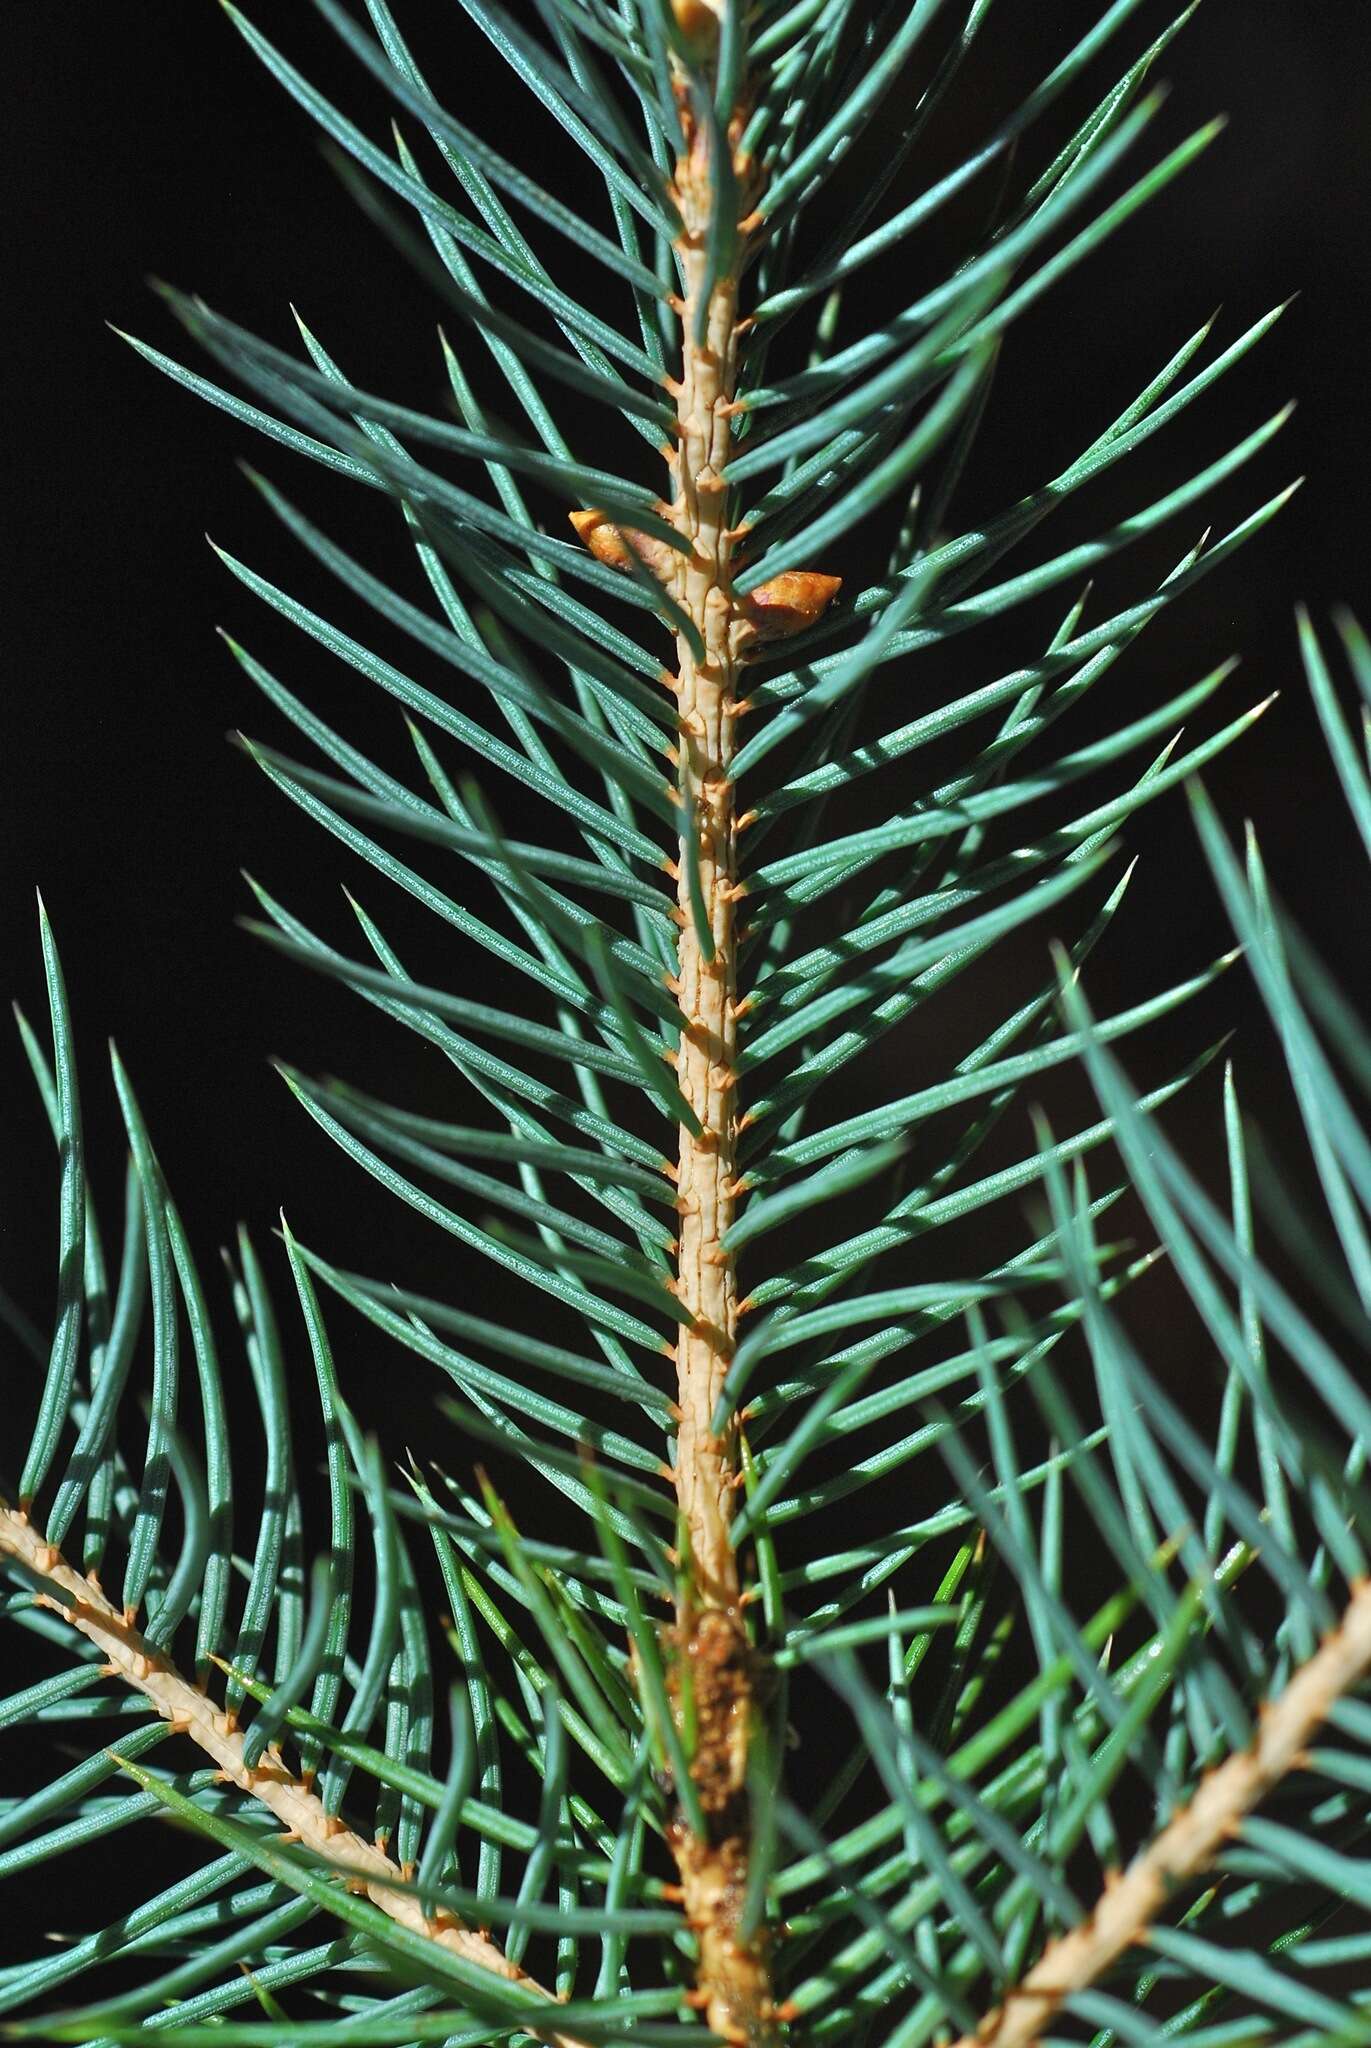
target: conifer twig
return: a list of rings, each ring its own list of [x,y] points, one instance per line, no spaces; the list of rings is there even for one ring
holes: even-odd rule
[[[737,900],[735,788],[730,776],[738,721],[748,708],[739,683],[743,665],[759,642],[807,630],[837,593],[839,578],[806,571],[787,571],[747,596],[735,592],[727,472],[737,400],[738,294],[760,187],[756,167],[739,146],[746,120],[740,107],[710,135],[697,119],[689,84],[678,74],[677,95],[682,137],[672,193],[683,227],[675,246],[681,275],[682,372],[667,384],[676,408],[674,444],[664,450],[672,471],[672,502],[659,508],[689,545],[684,553],[653,546],[643,536],[599,529],[599,514],[574,514],[573,524],[600,559],[620,563],[629,550],[666,584],[694,631],[676,633],[677,778],[672,796],[679,810],[676,995],[682,1017],[675,1078],[688,1115],[680,1124],[676,1192],[679,1226],[675,1293],[688,1318],[675,1340],[678,1422],[674,1476],[685,1555],[669,1664],[681,1718],[687,1697],[695,1735],[689,1764],[703,1835],[680,1813],[670,1831],[688,1919],[700,1946],[694,2002],[717,2035],[748,2048],[771,2048],[784,2018],[772,1995],[767,1929],[742,1927],[753,1835],[747,1779],[750,1734],[760,1708],[763,1671],[742,1616],[743,1592],[730,1529],[740,1472],[735,1424],[716,1436],[713,1422],[736,1346],[740,1310],[735,1259],[726,1242],[737,1202]],[[729,153],[734,196],[747,217],[731,226],[729,259],[715,267],[711,245],[717,205],[715,147]],[[683,33],[708,39],[717,27],[715,7],[676,4]]]
[[[673,1643],[677,1694],[690,1690],[696,1734],[690,1767],[706,1826],[701,1839],[679,1818],[672,1836],[688,1917],[700,1944],[696,1996],[711,2028],[726,2040],[760,2045],[776,2038],[765,1937],[739,1930],[751,1838],[746,1779],[749,1726],[756,1709],[753,1654],[741,1612],[741,1586],[730,1531],[737,1461],[733,1431],[716,1438],[711,1424],[735,1347],[738,1307],[735,1261],[724,1245],[735,1207],[736,1089],[735,805],[728,770],[734,755],[741,611],[732,589],[726,479],[736,378],[738,259],[711,281],[706,249],[713,199],[710,154],[682,93],[683,150],[674,181],[684,231],[677,246],[683,285],[681,377],[676,385],[677,441],[670,455],[675,491],[670,516],[691,545],[674,593],[699,635],[702,657],[684,632],[677,637],[678,800],[682,819],[678,874],[678,1000],[682,1016],[676,1083],[698,1127],[680,1126],[677,1189],[680,1221],[676,1292],[691,1321],[677,1334],[676,1492],[689,1558]]]
[[[42,1535],[23,1512],[0,1502],[0,1554],[13,1558],[53,1589],[36,1597],[104,1653],[106,1673],[142,1693],[174,1733],[185,1734],[216,1763],[223,1779],[264,1804],[282,1823],[286,1836],[345,1873],[349,1890],[363,1893],[395,1923],[552,2003],[552,1996],[485,1935],[465,1926],[444,1906],[427,1915],[402,1872],[378,1844],[367,1842],[326,1809],[308,1778],[293,1778],[275,1744],[269,1744],[256,1765],[244,1761],[245,1736],[232,1717],[183,1676],[161,1649],[151,1645],[130,1619],[113,1606],[93,1578],[82,1575]],[[579,2048],[579,2043],[548,2028],[543,2036],[557,2048]],[[542,2033],[531,2016],[519,2023],[530,2032]]]
[[[964,2036],[955,2048],[1030,2048],[1067,1998],[1096,1982],[1129,1946],[1145,1939],[1148,1929],[1178,1886],[1200,1875],[1227,1842],[1240,1832],[1243,1819],[1301,1759],[1309,1741],[1334,1704],[1371,1669],[1371,1579],[1357,1583],[1339,1623],[1274,1701],[1262,1704],[1254,1742],[1207,1773],[1195,1793],[1123,1873],[1112,1876],[1087,1920],[1049,1943],[1040,1959],[972,2035]]]

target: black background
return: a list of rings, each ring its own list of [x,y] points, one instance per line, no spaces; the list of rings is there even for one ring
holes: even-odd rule
[[[209,553],[202,530],[326,611],[330,588],[279,532],[233,467],[246,455],[381,567],[403,563],[384,508],[361,504],[156,377],[103,324],[110,320],[185,358],[192,352],[143,281],[160,274],[287,347],[292,300],[363,386],[440,409],[435,302],[354,212],[309,129],[208,0],[90,5],[88,0],[13,0],[7,14],[5,421],[8,516],[0,937],[5,986],[39,1014],[43,985],[31,891],[41,885],[56,930],[78,1019],[94,1171],[105,1201],[117,1199],[121,1139],[102,1065],[104,1035],[117,1038],[205,1268],[240,1218],[267,1241],[282,1202],[303,1239],[374,1274],[446,1284],[454,1298],[496,1300],[489,1271],[446,1244],[417,1244],[410,1220],[334,1155],[265,1065],[277,1053],[440,1114],[463,1115],[428,1059],[344,994],[279,962],[233,924],[250,905],[241,865],[337,937],[348,931],[336,884],[359,873],[223,741],[227,727],[283,736],[212,634],[221,622],[351,734],[396,763],[395,718],[264,615]],[[1360,13],[1279,0],[1208,0],[1159,68],[1173,88],[1139,164],[1221,110],[1232,122],[1214,149],[1012,334],[984,438],[952,516],[968,526],[1041,483],[1099,432],[1220,300],[1219,346],[1289,293],[1301,295],[1267,341],[1214,394],[1065,512],[1026,564],[1148,505],[1294,396],[1300,408],[1273,448],[1148,546],[1104,570],[1086,624],[1149,589],[1213,518],[1217,535],[1298,473],[1309,482],[1276,524],[1145,636],[1113,674],[1110,701],[1137,715],[1235,651],[1244,663],[1194,735],[1276,689],[1281,702],[1207,778],[1231,826],[1255,816],[1278,887],[1349,982],[1365,975],[1365,882],[1298,669],[1291,608],[1346,600],[1366,612],[1367,462],[1368,37]],[[1097,1010],[1115,1009],[1217,954],[1227,937],[1178,791],[1127,828],[1141,861],[1124,917],[1088,977]],[[418,9],[415,41],[440,97],[560,188],[581,195],[549,124],[528,109],[455,9]],[[955,161],[1099,10],[1085,3],[1018,9],[1007,0],[912,180]],[[17,1044],[6,1057],[7,1161],[0,1183],[0,1279],[41,1321],[50,1311],[55,1176]],[[1234,977],[1129,1057],[1139,1080],[1155,1081],[1235,1022],[1243,1091],[1282,1155],[1299,1157],[1300,1137],[1248,987]],[[433,1446],[427,1378],[352,1331],[338,1343],[345,1384],[389,1448]],[[990,679],[1041,649],[1073,593],[1066,589],[890,688],[903,706]],[[376,136],[389,111],[307,6],[259,7],[261,23]],[[985,982],[973,983],[875,1078],[916,1087],[975,1043]],[[974,214],[953,209],[886,280],[857,294],[851,322],[901,303],[955,254]],[[1217,1068],[1176,1121],[1206,1174],[1219,1170]],[[425,963],[461,993],[485,993],[486,969],[424,933]],[[1147,5],[1091,76],[1099,92],[1167,15]],[[1205,1350],[1162,1290],[1149,1298],[1179,1371]],[[1006,952],[1026,991],[1045,970],[1044,929]],[[859,543],[837,565],[859,582],[876,572]],[[574,258],[560,272],[573,289],[598,289]],[[366,874],[361,898],[385,912],[388,892]],[[364,615],[333,600],[338,623],[364,631]],[[494,789],[508,823],[525,822],[505,789]]]

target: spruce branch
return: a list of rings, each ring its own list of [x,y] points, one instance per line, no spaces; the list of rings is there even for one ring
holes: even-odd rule
[[[1146,1941],[1148,1930],[1180,1886],[1200,1876],[1241,1829],[1242,1822],[1291,1770],[1299,1769],[1307,1745],[1333,1708],[1371,1669],[1371,1580],[1357,1583],[1337,1625],[1275,1700],[1262,1704],[1255,1741],[1209,1772],[1194,1794],[1122,1874],[1113,1875],[1085,1921],[1048,1944],[1036,1963],[971,2035],[963,2035],[954,2048],[1031,2048],[1066,2000],[1096,1983],[1130,1946]]]
[[[464,943],[455,988],[353,896],[361,958],[252,881],[263,939],[364,1002],[441,1064],[427,1107],[281,1067],[316,1129],[393,1202],[463,1252],[456,1299],[343,1268],[285,1236],[326,1427],[330,1546],[305,1597],[305,1504],[294,1477],[290,1349],[246,1236],[231,1298],[269,1453],[236,1648],[229,1642],[234,1449],[211,1312],[126,1075],[115,1075],[131,1149],[118,1277],[106,1270],[62,977],[44,924],[52,1053],[20,1022],[63,1172],[52,1342],[0,1295],[0,1311],[43,1378],[33,1439],[0,1520],[10,1619],[79,1653],[75,1668],[0,1701],[0,1726],[160,1716],[0,1808],[0,1876],[105,1839],[159,1804],[231,1853],[103,1931],[0,1975],[0,2014],[138,1950],[170,1964],[125,2000],[191,2047],[248,1993],[228,1966],[329,2006],[358,2039],[580,2040],[866,2041],[879,2018],[889,2048],[1034,2042],[1060,2019],[1134,2039],[1124,2002],[1150,1997],[1156,1949],[1207,2005],[1227,1989],[1289,2014],[1289,1984],[1349,1953],[1283,1928],[1274,1965],[1233,1944],[1295,1880],[1341,1902],[1371,1828],[1364,1760],[1309,1737],[1324,1717],[1365,1737],[1371,1646],[1363,1385],[1257,1260],[1238,1098],[1225,1081],[1231,1218],[1215,1212],[1154,1119],[1209,1055],[1141,1095],[1106,1049],[1172,1014],[1237,954],[1094,1023],[1075,980],[1116,915],[1126,874],[1044,981],[984,973],[971,1049],[943,1068],[922,1007],[1092,888],[1122,824],[1235,742],[1262,706],[1176,752],[1176,726],[1217,694],[1226,665],[1144,714],[1122,701],[1088,745],[1053,733],[1155,618],[1267,527],[1283,491],[1088,629],[1080,579],[1186,511],[1268,445],[1283,413],[1092,539],[1001,569],[1052,514],[1237,366],[1274,315],[1190,375],[1207,323],[1067,465],[1011,505],[959,503],[1002,342],[1023,311],[1104,245],[1205,146],[1205,127],[1111,200],[1103,189],[1154,118],[1147,72],[1190,10],[1117,78],[1026,191],[1011,165],[944,276],[905,237],[1009,150],[1136,11],[1117,0],[986,143],[855,243],[989,13],[988,0],[871,9],[823,0],[538,0],[462,0],[467,22],[604,182],[618,243],[435,99],[386,0],[312,2],[403,118],[383,149],[232,8],[229,17],[281,86],[359,170],[362,206],[464,325],[442,346],[454,417],[397,403],[298,321],[303,357],[168,289],[165,303],[229,382],[138,352],[241,425],[391,503],[414,550],[409,581],[387,581],[255,472],[260,500],[318,568],[385,629],[389,655],[222,550],[237,589],[403,712],[416,759],[393,773],[227,635],[240,671],[311,752],[244,738],[245,757],[370,874]],[[1198,798],[1203,849],[1286,1051],[1338,1246],[1306,1271],[1361,1340],[1337,1257],[1371,1303],[1371,1156],[1314,1023],[1364,1072],[1367,1042],[1283,923],[1252,842],[1243,874]],[[316,1282],[377,1336],[445,1376],[458,1450],[393,1490],[343,1402]],[[1165,1256],[1189,1295],[1225,1376],[1215,1431],[1153,1375],[1109,1304]],[[978,1155],[1037,1078],[1083,1060],[1102,1114],[1001,1164]],[[790,1685],[801,1730],[828,1657],[850,1751],[804,1811],[781,1790]],[[804,216],[890,94],[904,106],[891,164],[815,258]],[[1007,672],[941,684],[916,658],[1045,598]],[[846,1104],[830,1084],[916,1012],[913,1080]],[[1118,1594],[1082,1625],[1066,1538],[1077,1511],[1118,1569]],[[911,300],[877,325],[841,281],[880,253],[918,277]],[[1318,710],[1358,820],[1371,799],[1329,678],[1306,645]],[[630,291],[622,320],[542,262],[544,226]],[[864,527],[879,576],[833,616],[839,578],[803,565]],[[1112,1793],[1125,1768],[1149,1791],[1157,1838],[1128,1865]],[[152,1401],[141,1469],[117,1412],[150,1319]],[[473,1443],[559,1497],[554,1529],[474,1466]],[[1157,1234],[1139,1257],[1095,1227],[1131,1183]],[[456,1656],[446,1770],[436,1776],[434,1618]],[[172,1729],[213,1761],[188,1786],[136,1760]],[[668,480],[614,471],[606,414],[667,460]],[[955,1485],[908,1520],[903,1477],[942,1456]],[[207,1485],[177,1452],[194,1354]],[[430,1614],[403,1522],[430,1538],[446,1608]],[[1280,1784],[1283,1817],[1324,1776],[1307,1835],[1251,1813]],[[377,1781],[375,1820],[338,1817],[354,1764]],[[486,348],[521,420],[507,426],[467,347]],[[1305,2002],[1328,2038],[1361,2038],[1354,2008]],[[1109,1877],[1092,1912],[1072,1887],[1085,1844]],[[106,2034],[106,2000],[32,2023]],[[1235,1597],[1248,1566],[1269,1577],[1281,1618]],[[519,1284],[523,1311],[478,1301],[483,1269]],[[319,1910],[340,1939],[304,1949],[280,1938]],[[1123,1182],[1092,1196],[1085,1157],[1110,1146]],[[1043,1186],[1052,1228],[1024,1236],[1020,1197]],[[1152,1631],[1120,1663],[1107,1646],[1135,1612]],[[1239,1896],[1217,1876],[1256,1851],[1262,1872]],[[372,1525],[375,1579],[353,1584],[362,1517]],[[822,292],[807,362],[790,317]],[[1173,1889],[1206,1873],[1208,1888],[1170,1925]],[[174,1476],[184,1509],[179,1558],[164,1527]],[[512,832],[473,770],[518,798]],[[1104,769],[1110,792],[1056,809]],[[402,1985],[356,1991],[359,1962]]]
[[[165,1653],[146,1639],[129,1615],[114,1608],[94,1578],[78,1572],[22,1511],[0,1501],[0,1552],[56,1591],[37,1594],[39,1604],[56,1614],[104,1653],[106,1672],[145,1696],[173,1733],[186,1735],[215,1762],[223,1780],[264,1804],[282,1822],[284,1842],[296,1843],[345,1874],[347,1889],[362,1893],[402,1929],[435,1943],[461,1959],[553,2002],[551,1995],[485,1935],[466,1926],[444,1905],[427,1913],[402,1870],[379,1844],[369,1843],[326,1810],[309,1773],[295,1779],[274,1743],[252,1764],[245,1755],[246,1736],[233,1712],[215,1706],[205,1691],[185,1678]],[[539,2026],[532,2012],[520,2024],[558,2048],[580,2048],[573,2038]]]

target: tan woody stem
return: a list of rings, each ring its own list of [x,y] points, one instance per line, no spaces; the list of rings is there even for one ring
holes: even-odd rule
[[[1145,1850],[1107,1886],[1087,1921],[1049,1944],[1040,1959],[973,2036],[964,2037],[955,2048],[1030,2048],[1050,2023],[1064,2000],[1092,1984],[1134,1943],[1141,1941],[1178,1886],[1200,1875],[1241,1828],[1241,1822],[1290,1770],[1299,1768],[1303,1750],[1336,1702],[1371,1669],[1371,1580],[1357,1584],[1339,1625],[1272,1703],[1262,1709],[1256,1741],[1205,1776],[1195,1794]]]
[[[678,1295],[693,1320],[678,1342],[678,1497],[690,1539],[696,1587],[704,1604],[725,1610],[737,1601],[740,1580],[729,1533],[735,1462],[731,1440],[715,1438],[709,1427],[735,1343],[737,1296],[734,1262],[722,1244],[734,1216],[736,995],[734,799],[726,774],[735,750],[735,626],[723,475],[731,441],[727,412],[734,385],[736,284],[732,275],[718,279],[710,296],[703,343],[691,338],[705,269],[703,242],[710,198],[702,168],[691,155],[677,171],[686,234],[681,250],[685,279],[685,343],[677,403],[679,439],[673,465],[677,490],[671,516],[692,546],[676,591],[705,648],[698,658],[685,634],[678,636],[679,790],[684,825],[679,865],[679,1002],[683,1019],[678,1066],[679,1090],[701,1126],[698,1136],[683,1124],[680,1131]],[[712,938],[712,958],[696,930],[685,831],[694,836],[700,888]]]
[[[113,1607],[93,1579],[82,1575],[32,1525],[25,1514],[0,1502],[0,1555],[16,1559],[46,1585],[38,1599],[103,1652],[106,1672],[144,1695],[172,1732],[187,1735],[217,1766],[223,1779],[264,1804],[281,1821],[287,1841],[296,1841],[345,1873],[349,1889],[364,1894],[394,1922],[468,1962],[518,1984],[536,1997],[552,1998],[486,1936],[466,1927],[445,1907],[427,1915],[413,1891],[403,1889],[407,1877],[379,1845],[367,1841],[326,1810],[309,1780],[293,1778],[276,1746],[269,1744],[256,1765],[245,1762],[244,1737],[235,1720],[181,1674],[162,1651],[149,1643],[129,1618]],[[523,2026],[560,2048],[578,2048],[578,2044],[549,2025],[545,2032],[530,2017]]]
[[[735,1209],[737,1110],[734,1063],[737,1042],[735,804],[727,772],[735,752],[740,654],[753,629],[732,588],[725,474],[735,391],[739,260],[711,281],[705,252],[712,198],[709,155],[683,111],[687,142],[675,175],[683,232],[678,245],[683,285],[683,340],[670,517],[690,545],[672,588],[703,644],[700,653],[684,632],[676,637],[680,806],[678,998],[683,1020],[676,1078],[699,1130],[682,1123],[679,1137],[677,1294],[690,1319],[676,1344],[679,1417],[675,1478],[689,1565],[675,1631],[676,1684],[691,1701],[695,1733],[691,1770],[706,1831],[701,1837],[680,1821],[672,1832],[688,1916],[700,1943],[696,2000],[714,2032],[731,2041],[759,2045],[779,2038],[763,1936],[740,1930],[751,1834],[746,1777],[749,1727],[756,1710],[755,1660],[741,1615],[741,1582],[729,1529],[738,1470],[735,1430],[716,1436],[711,1425],[735,1346],[738,1303],[734,1261],[724,1243]],[[708,943],[698,928],[697,890],[708,922]]]
[[[748,254],[748,222],[741,225],[729,265],[712,271],[707,247],[714,202],[714,166],[681,81],[682,150],[675,172],[683,343],[680,378],[666,381],[676,407],[671,500],[656,507],[688,544],[682,553],[591,508],[571,512],[572,525],[599,560],[622,569],[644,567],[663,583],[692,628],[676,635],[676,674],[665,678],[678,700],[678,971],[673,983],[683,1021],[674,1064],[687,1113],[679,1130],[677,1297],[688,1318],[675,1344],[679,1414],[674,1474],[685,1554],[670,1664],[683,1722],[694,1726],[691,1771],[705,1828],[699,1835],[680,1819],[672,1831],[687,1911],[701,1945],[696,2000],[716,2033],[733,2042],[764,2045],[780,2039],[762,1932],[742,1932],[751,1833],[747,1786],[748,1736],[757,1711],[761,1667],[741,1616],[744,1595],[729,1529],[739,1474],[737,1431],[731,1420],[717,1436],[712,1425],[735,1349],[739,1304],[734,1259],[725,1246],[737,1199],[737,1044],[736,841],[739,825],[729,771],[735,755],[742,664],[759,645],[809,630],[837,594],[839,577],[787,569],[743,597],[734,590],[726,471],[737,404],[738,285]],[[713,0],[673,0],[682,30],[706,42],[717,25]],[[742,118],[728,128],[736,188],[748,204],[757,196],[754,171],[735,146]]]

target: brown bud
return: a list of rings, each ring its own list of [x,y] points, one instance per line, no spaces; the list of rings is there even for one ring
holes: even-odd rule
[[[674,566],[674,550],[654,537],[632,529],[616,527],[600,510],[574,510],[568,517],[583,543],[599,562],[626,573],[631,572],[635,556],[661,583],[670,581]]]
[[[691,47],[692,55],[707,53],[718,36],[720,24],[720,11],[718,6],[709,4],[709,0],[670,0],[677,28],[685,42]]]
[[[812,628],[821,618],[841,587],[841,578],[816,572],[784,572],[755,589],[742,603],[744,618],[751,630],[745,644],[791,637]]]

